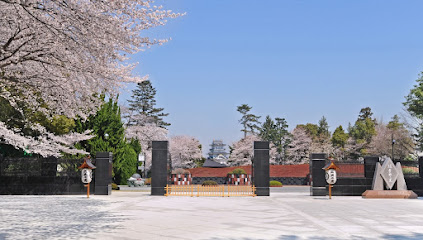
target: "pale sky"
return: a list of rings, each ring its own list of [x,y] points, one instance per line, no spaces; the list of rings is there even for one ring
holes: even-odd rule
[[[163,46],[156,46],[134,56],[132,60],[140,62],[135,72],[141,75],[149,74],[156,91],[157,107],[163,107],[170,115],[165,120],[171,123],[169,136],[190,135],[200,140],[206,153],[213,139],[221,139],[228,145],[242,138],[241,127],[238,122],[240,115],[235,108],[244,103],[253,107],[252,113],[262,116],[262,121],[266,116],[287,118],[290,130],[298,124],[316,123],[324,114],[332,131],[341,124],[346,128],[349,122],[354,123],[361,108],[371,106],[376,118],[388,121],[393,115],[402,113],[404,99],[423,69],[423,34],[421,30],[423,1],[292,1],[268,0],[264,1],[240,0],[174,0],[157,2],[166,8],[179,12],[187,12],[186,16],[172,20],[166,25],[150,32],[159,38],[173,38]],[[130,94],[122,93],[120,102],[124,104]],[[129,90],[135,86],[130,84]]]

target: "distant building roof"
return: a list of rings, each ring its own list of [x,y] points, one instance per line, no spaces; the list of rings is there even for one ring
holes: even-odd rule
[[[216,162],[211,159],[206,159],[203,165],[203,167],[208,168],[221,168],[228,167],[224,164],[223,164]]]
[[[227,145],[222,143],[224,142],[221,140],[213,140],[212,144],[209,146],[211,146],[210,150],[208,154],[210,156],[207,158],[211,159],[215,159],[219,157],[221,159],[226,159],[229,157],[229,153],[225,151],[225,146]]]

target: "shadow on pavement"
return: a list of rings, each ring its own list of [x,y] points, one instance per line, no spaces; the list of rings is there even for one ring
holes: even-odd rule
[[[415,233],[410,235],[390,234],[381,235],[381,236],[373,238],[369,237],[359,236],[353,236],[347,238],[353,240],[376,239],[399,240],[422,240],[423,238],[423,234],[417,233]],[[324,236],[312,236],[305,238],[301,236],[295,235],[282,235],[276,238],[272,238],[270,239],[280,240],[297,240],[301,239],[318,240],[333,240],[346,239],[344,238],[340,238]],[[225,237],[223,238],[211,238],[208,240],[261,240],[268,239],[270,238],[229,238]]]
[[[2,203],[0,207],[0,239],[79,239],[88,237],[90,233],[106,233],[121,227],[118,223],[123,221],[123,217],[114,215],[106,210],[110,202],[94,199],[82,197],[44,196],[2,196]]]

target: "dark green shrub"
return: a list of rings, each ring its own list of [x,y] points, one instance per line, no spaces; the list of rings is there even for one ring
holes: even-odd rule
[[[218,185],[217,182],[211,180],[207,180],[203,182],[202,185],[203,186],[211,186]]]
[[[278,181],[273,180],[271,181],[270,182],[270,187],[282,187],[282,183]]]
[[[116,182],[122,185],[126,185],[127,183],[127,179],[131,177],[134,172],[136,172],[137,164],[137,155],[134,149],[130,145],[126,143],[122,143],[116,151],[116,154],[113,155],[114,159],[114,163],[118,161],[119,159],[119,165],[121,166],[120,168],[116,168],[114,169],[115,177],[115,182]]]
[[[115,183],[112,183],[112,190],[120,190],[119,186]]]
[[[237,175],[246,174],[246,171],[243,169],[241,168],[237,168],[232,171],[227,174],[236,174]]]

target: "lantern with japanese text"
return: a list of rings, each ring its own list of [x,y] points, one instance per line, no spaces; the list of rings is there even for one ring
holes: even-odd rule
[[[96,168],[92,163],[90,157],[91,156],[88,156],[84,158],[84,163],[80,166],[77,168],[81,169],[81,181],[85,184],[87,184],[83,186],[87,187],[87,198],[89,198],[90,184],[92,180],[92,170]]]

